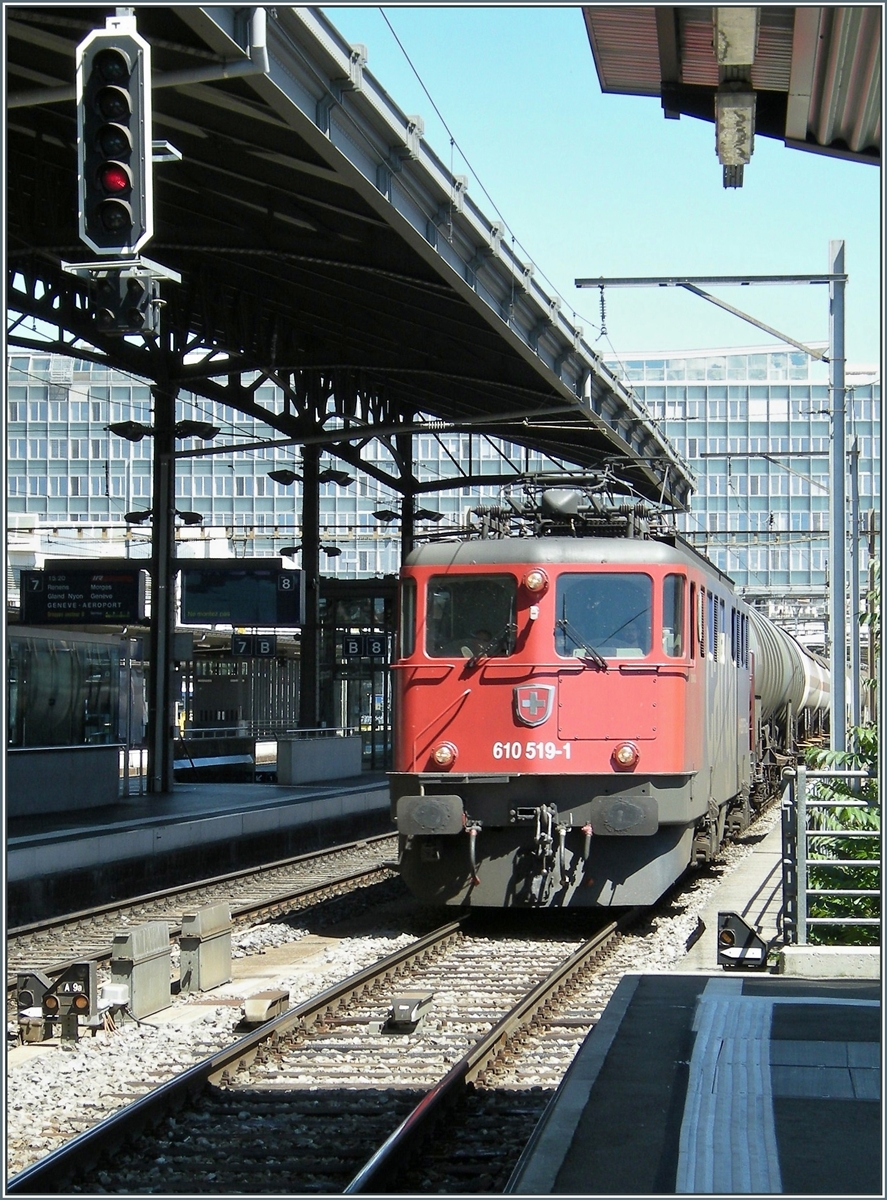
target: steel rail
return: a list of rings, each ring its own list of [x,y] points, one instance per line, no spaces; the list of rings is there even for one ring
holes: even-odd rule
[[[10,1179],[6,1188],[6,1194],[38,1194],[58,1192],[77,1175],[95,1166],[104,1153],[137,1137],[146,1127],[156,1124],[171,1110],[177,1110],[189,1099],[197,1095],[209,1084],[216,1084],[252,1063],[262,1043],[290,1032],[297,1026],[307,1027],[326,1012],[398,971],[414,960],[440,948],[458,935],[467,915],[433,931],[267,1022],[226,1048],[216,1052],[110,1116]]]
[[[274,915],[291,903],[305,898],[315,893],[319,893],[356,882],[368,876],[394,869],[384,864],[379,864],[325,881],[312,884],[231,909],[232,922],[260,915]],[[87,960],[102,963],[111,959],[114,945],[109,945],[97,952],[74,958],[42,968],[47,977],[55,978],[73,965]],[[170,925],[169,935],[171,943],[182,934],[182,925]],[[11,971],[7,983],[7,996],[11,997],[16,991],[17,984],[13,980]]]
[[[170,897],[187,894],[204,888],[297,864],[323,858],[332,854],[371,845],[379,841],[396,837],[396,833],[391,832],[340,844],[321,850],[293,856],[258,866],[249,867],[211,877],[189,884],[175,886],[117,901],[8,929],[7,940],[17,937],[54,929],[59,925],[89,918]]]
[[[382,1193],[392,1186],[403,1164],[436,1123],[519,1028],[526,1024],[554,993],[589,964],[589,959],[619,932],[632,923],[643,910],[635,907],[599,931],[530,991],[485,1035],[476,1043],[424,1097],[344,1189],[343,1194]]]

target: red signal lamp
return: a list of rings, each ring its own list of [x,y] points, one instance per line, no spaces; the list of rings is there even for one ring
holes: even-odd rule
[[[114,161],[104,163],[99,169],[99,182],[104,191],[110,196],[114,196],[131,193],[132,188],[132,175],[130,169],[122,163]]]

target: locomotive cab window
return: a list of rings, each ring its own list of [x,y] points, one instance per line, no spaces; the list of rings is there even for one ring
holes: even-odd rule
[[[556,600],[555,645],[557,654],[568,657],[584,657],[596,653],[604,657],[619,658],[644,657],[650,653],[652,642],[652,579],[645,574],[597,572],[592,574],[562,574],[558,580]]]
[[[683,576],[669,573],[663,581],[663,612],[662,647],[665,654],[672,657],[682,657],[684,653],[685,595],[685,580]]]
[[[517,581],[513,575],[485,575],[453,576],[433,576],[428,583],[426,610],[426,654],[431,657],[461,658],[509,656],[514,653],[515,643],[517,596]]]
[[[399,635],[400,647],[399,652],[401,657],[409,657],[414,653],[415,645],[416,583],[414,579],[407,578],[402,581],[400,592],[400,606]]]

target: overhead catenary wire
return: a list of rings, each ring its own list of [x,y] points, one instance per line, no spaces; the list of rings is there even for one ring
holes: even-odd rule
[[[533,258],[526,246],[517,238],[511,226],[504,216],[448,124],[422,77],[392,25],[384,8],[380,6],[379,11],[410,68],[450,139],[451,151],[451,177],[453,176],[452,155],[452,147],[456,148],[469,171],[471,172],[481,191],[493,208],[503,227],[511,235],[512,245],[517,245],[528,259],[534,262]],[[558,296],[558,288],[541,269],[539,274]],[[598,328],[597,324],[580,314],[581,319],[594,328]]]

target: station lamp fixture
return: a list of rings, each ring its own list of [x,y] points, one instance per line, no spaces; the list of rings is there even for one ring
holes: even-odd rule
[[[268,477],[284,486],[288,486],[303,478],[301,475],[287,468],[282,468],[268,472]]]
[[[153,436],[154,431],[152,427],[135,421],[131,420],[107,425],[105,428],[116,435],[133,442],[139,442],[146,436]]]
[[[353,477],[344,471],[333,468],[327,468],[319,472],[317,480],[321,483],[333,482],[342,487],[348,486],[353,481]]]
[[[220,433],[220,428],[207,421],[184,419],[177,422],[174,428],[174,437],[183,439],[193,437],[197,437],[203,440],[211,440]],[[135,442],[141,441],[145,436],[154,436],[155,431],[154,427],[130,420],[111,424],[104,427],[109,431],[127,440]]]
[[[436,510],[420,507],[415,510],[414,517],[419,520],[428,520],[437,522],[443,519],[444,515]]]
[[[184,419],[177,422],[174,429],[176,438],[183,438],[196,437],[202,440],[210,440],[216,437],[220,432],[220,428],[207,421]]]
[[[381,509],[373,512],[373,516],[378,520],[384,522],[389,522],[398,519],[400,514],[393,510],[389,509]]]
[[[302,550],[302,543],[296,545],[283,547],[279,551],[280,556],[293,557]],[[322,545],[318,548],[330,557],[337,557],[341,555],[342,551],[339,547],[332,545]]]
[[[154,514],[152,509],[146,510],[135,510],[124,514],[124,519],[127,523],[136,524],[144,523],[152,519]],[[204,518],[202,514],[190,511],[181,511],[176,508],[175,515],[186,525],[196,525],[201,523]]]

